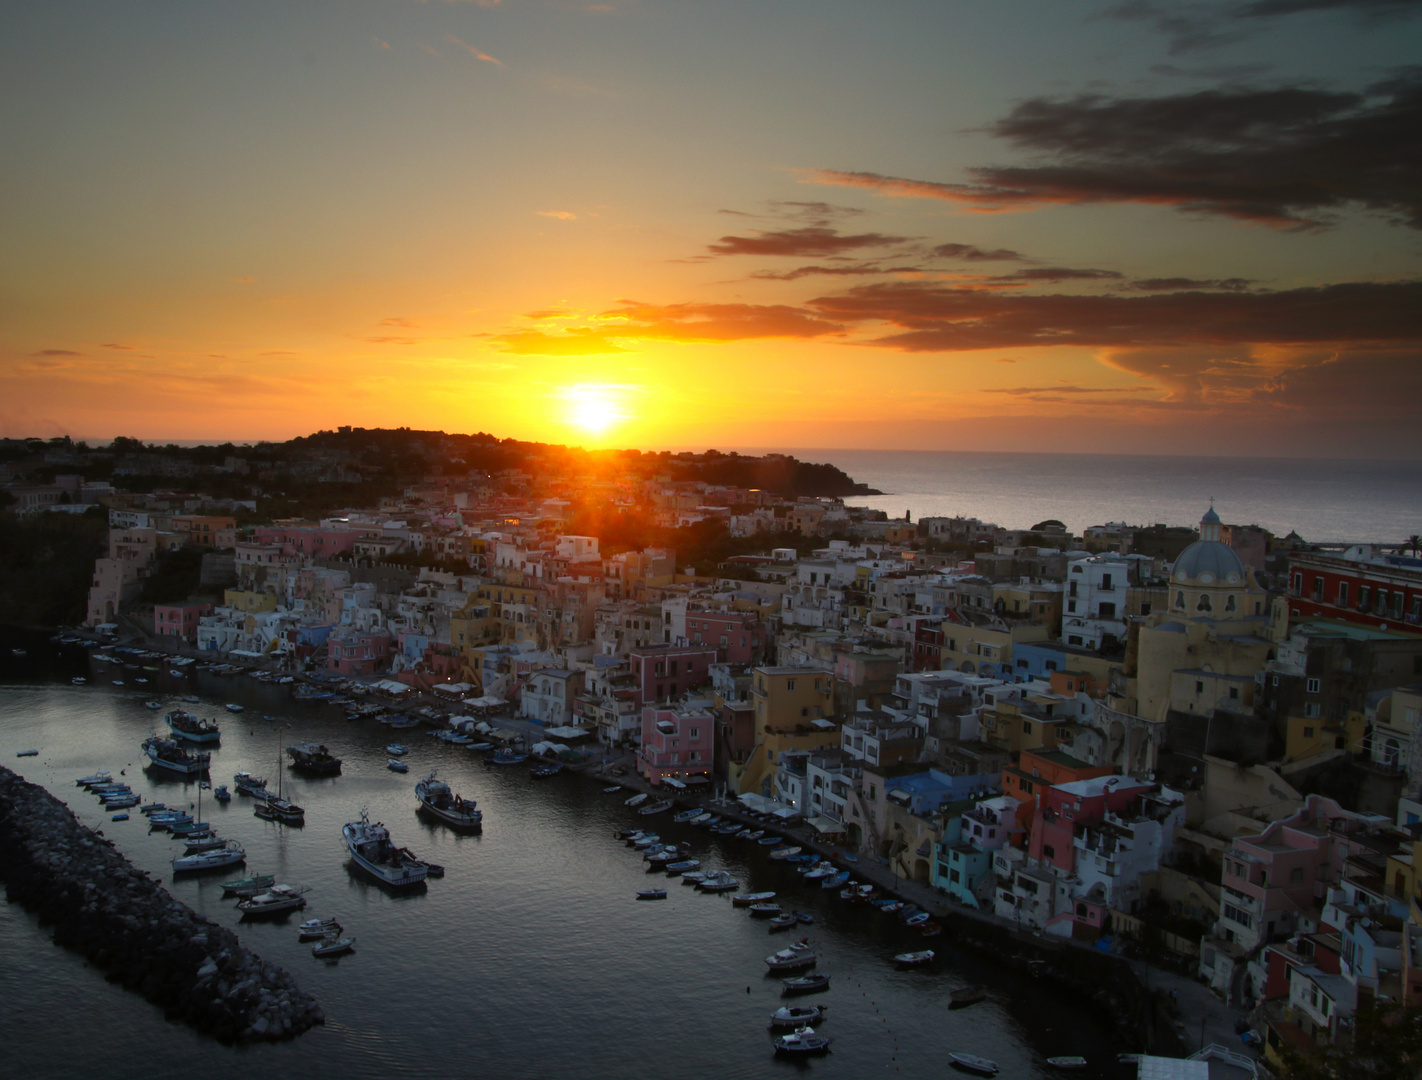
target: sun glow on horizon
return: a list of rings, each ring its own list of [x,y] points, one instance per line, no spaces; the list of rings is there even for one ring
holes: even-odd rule
[[[581,384],[566,388],[562,395],[566,402],[565,419],[568,424],[594,436],[601,437],[628,420],[629,416],[624,407],[627,388],[605,384]]]

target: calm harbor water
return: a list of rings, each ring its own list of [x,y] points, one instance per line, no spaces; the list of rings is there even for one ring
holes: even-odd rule
[[[285,965],[326,1009],[328,1023],[289,1043],[229,1049],[172,1023],[140,998],[108,984],[78,958],[52,945],[34,917],[12,905],[0,905],[0,1000],[25,1006],[0,1009],[0,1041],[15,1075],[141,1077],[191,1072],[212,1077],[236,1069],[303,1077],[447,1077],[451,1075],[724,1078],[784,1076],[802,1068],[824,1077],[942,1076],[948,1051],[963,1050],[997,1059],[1006,1078],[1050,1076],[1046,1056],[1079,1053],[1092,1061],[1087,1077],[1123,1077],[1114,1055],[1123,1047],[1090,1015],[942,936],[930,942],[873,909],[849,908],[752,844],[636,815],[593,779],[570,774],[535,782],[523,768],[496,769],[415,729],[395,732],[371,719],[347,723],[333,707],[291,701],[288,688],[200,673],[186,677],[92,663],[80,649],[13,659],[7,646],[0,664],[0,760],[64,800],[85,823],[102,830],[136,865],[163,878],[171,894],[239,934],[258,955]],[[101,768],[119,772],[148,800],[195,802],[198,787],[143,771],[138,743],[163,724],[145,699],[173,706],[178,693],[198,693],[203,703],[187,706],[224,726],[210,775],[217,785],[242,768],[276,780],[278,748],[298,739],[322,740],[345,761],[340,777],[308,781],[285,770],[285,791],[308,810],[304,829],[261,822],[241,795],[224,806],[203,799],[202,816],[248,849],[247,873],[266,872],[308,889],[308,910],[285,921],[244,924],[217,884],[241,871],[174,880],[167,864],[180,845],[163,833],[149,833],[142,814],[116,823],[73,780]],[[808,911],[831,991],[804,1000],[831,1006],[821,1032],[836,1038],[831,1055],[807,1063],[775,1059],[764,1022],[782,1002],[761,958],[787,942],[728,901],[647,872],[639,854],[611,838],[613,830],[652,822],[662,835],[691,841],[704,866],[730,869],[748,890],[776,890],[784,906]],[[394,838],[448,870],[417,895],[395,896],[349,869],[339,827],[364,808],[391,827]],[[484,833],[463,837],[417,818],[412,785],[431,768],[485,810]],[[335,915],[356,938],[356,954],[322,963],[295,939],[300,919]],[[934,969],[897,971],[889,957],[928,944],[940,954]],[[950,1013],[949,992],[976,981],[992,987],[989,1001]],[[389,772],[383,747],[392,740],[410,746],[408,775]],[[666,882],[668,900],[638,903],[635,890]],[[227,700],[247,707],[239,717],[221,710]],[[34,747],[39,757],[15,759],[16,751]]]
[[[1261,525],[1281,536],[1293,530],[1311,542],[1361,541],[1394,544],[1422,531],[1422,464],[1415,462],[1308,459],[961,452],[834,450],[787,450],[803,460],[831,462],[856,480],[890,494],[876,497],[852,497],[848,502],[884,510],[892,516],[969,516],[1012,528],[1026,528],[1052,517],[1076,531],[1109,521],[1195,526],[1213,498],[1224,522]]]

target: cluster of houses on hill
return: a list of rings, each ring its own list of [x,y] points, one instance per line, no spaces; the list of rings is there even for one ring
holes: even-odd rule
[[[1078,537],[1047,521],[1028,534],[969,519],[888,520],[829,499],[791,501],[670,481],[629,492],[674,525],[714,518],[741,534],[797,532],[808,543],[694,568],[659,547],[604,555],[598,537],[562,532],[568,502],[426,487],[378,509],[238,529],[232,515],[130,508],[112,511],[109,553],[95,567],[89,624],[121,620],[162,548],[188,544],[205,550],[204,574],[225,585],[221,602],[156,604],[146,632],[211,654],[332,672],[501,705],[552,729],[579,729],[609,748],[625,748],[648,783],[674,791],[702,786],[795,821],[972,907],[1047,934],[1091,941],[1134,940],[1173,954],[1228,999],[1256,1005],[1269,1049],[1338,1039],[1364,997],[1422,1005],[1422,739],[1422,559],[1368,545],[1322,551],[1205,513],[1197,530],[1105,524]],[[434,553],[445,569],[402,566],[401,557]]]

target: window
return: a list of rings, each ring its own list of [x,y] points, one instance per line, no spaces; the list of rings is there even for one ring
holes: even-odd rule
[[[1306,739],[1310,739],[1314,737],[1315,728],[1312,726],[1303,726],[1303,737]]]
[[[1196,607],[1198,612],[1212,612],[1212,602],[1208,594],[1200,594]]]
[[[1304,871],[1302,867],[1295,867],[1290,870],[1290,880],[1291,884],[1298,884],[1303,882],[1304,878]]]
[[[786,690],[791,691],[795,690],[796,684],[794,679],[788,679],[786,682]]]
[[[1104,591],[1109,591],[1113,590],[1112,578],[1112,574],[1103,574],[1100,587]]]
[[[1348,582],[1344,581],[1339,584],[1337,596],[1337,606],[1344,606],[1348,605],[1349,587]]]
[[[1320,575],[1316,575],[1313,580],[1313,601],[1322,603],[1324,591],[1324,578]]]
[[[1239,687],[1229,687],[1228,697],[1233,700],[1239,700]]]
[[[1202,680],[1197,680],[1195,684],[1195,693],[1198,695],[1203,693],[1204,688],[1204,684]]]
[[[1311,694],[1316,694],[1320,692],[1321,688],[1321,678],[1308,678],[1306,684],[1306,691]]]
[[[1304,708],[1304,715],[1308,718],[1318,718],[1321,714],[1321,709],[1319,703],[1315,702],[1307,702]]]
[[[1055,851],[1053,846],[1044,844],[1042,850],[1042,854],[1044,858],[1051,859],[1055,858]]]
[[[1247,928],[1251,927],[1252,923],[1252,916],[1231,904],[1225,904],[1223,907],[1223,913],[1226,918],[1235,923]]]
[[[1024,720],[1022,724],[1022,731],[1024,735],[1032,734],[1032,725],[1030,721],[1026,721]]]
[[[692,727],[689,731],[689,737],[695,740],[698,736],[698,728]]]

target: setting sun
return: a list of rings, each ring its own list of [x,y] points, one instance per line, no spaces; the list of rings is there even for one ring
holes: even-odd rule
[[[566,418],[568,423],[593,435],[602,435],[627,419],[620,400],[620,388],[603,385],[581,385],[568,388],[564,393],[567,401]]]

